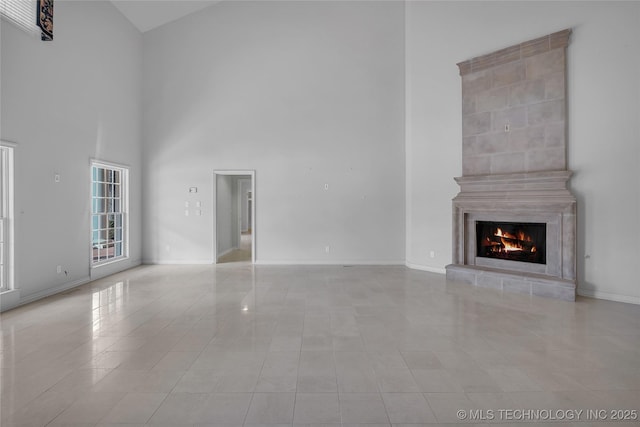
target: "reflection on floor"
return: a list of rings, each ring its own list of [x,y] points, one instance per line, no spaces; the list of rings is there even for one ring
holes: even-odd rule
[[[252,257],[251,246],[251,242],[252,236],[250,232],[242,232],[240,242],[240,247],[218,258],[218,264],[227,263],[244,262],[251,261]]]
[[[605,426],[586,419],[588,409],[610,416],[610,410],[640,410],[640,306],[583,298],[574,303],[513,294],[448,282],[443,275],[412,270],[402,267],[276,266],[228,265],[144,266],[87,284],[72,291],[1,314],[1,426],[187,426],[324,425],[328,426],[363,425],[385,427],[405,425],[458,426],[459,418],[484,417],[481,426]],[[548,418],[554,409],[584,410],[578,422],[563,422]],[[535,420],[536,413],[521,410],[537,410],[550,421]],[[633,422],[610,422],[608,426],[639,425]],[[491,409],[495,420],[486,419]]]

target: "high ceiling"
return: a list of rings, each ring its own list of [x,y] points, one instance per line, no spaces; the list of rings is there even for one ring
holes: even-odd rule
[[[141,32],[145,32],[167,23],[178,19],[219,2],[220,0],[112,0],[112,2]]]

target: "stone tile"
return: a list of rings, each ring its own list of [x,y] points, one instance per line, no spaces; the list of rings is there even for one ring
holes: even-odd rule
[[[465,116],[464,116],[462,120],[463,126],[463,136],[467,136],[474,135],[487,132],[491,129],[491,112],[484,112]]]
[[[551,122],[564,121],[565,117],[565,99],[549,101],[528,106],[528,121],[529,125],[534,125],[550,123]]]
[[[299,392],[337,392],[338,381],[335,375],[299,375],[297,379],[297,385],[296,390]]]
[[[533,103],[539,102],[545,99],[547,84],[546,80],[542,79],[538,79],[536,80],[529,80],[515,84],[509,87],[509,105],[514,106],[527,105]]]
[[[475,154],[475,148],[476,136],[468,136],[470,137],[465,137],[463,138],[462,149],[462,153],[463,159],[469,156],[471,156]]]
[[[518,107],[513,107],[503,110],[492,112],[492,124],[491,129],[495,132],[504,132],[505,127],[508,123],[510,130],[526,127],[527,123],[527,107],[522,106]]]
[[[491,274],[482,273],[484,274],[479,274],[476,281],[476,285],[479,287],[485,288],[487,289],[502,290],[502,279],[498,276]]]
[[[534,56],[525,59],[526,75],[526,79],[529,80],[535,79],[555,73],[560,72],[564,72],[565,68],[565,53],[563,49],[556,49],[551,51]]]
[[[575,289],[569,287],[565,288],[555,285],[539,283],[532,282],[532,293],[533,295],[557,299],[567,301],[575,301]]]
[[[208,396],[204,406],[198,415],[196,423],[223,424],[227,424],[242,423],[246,416],[252,397],[251,393],[213,393]]]
[[[295,397],[295,393],[254,393],[246,418],[245,423],[250,424],[289,424],[293,422],[293,416]]]
[[[420,369],[418,370],[412,370],[413,375],[417,384],[422,392],[435,392],[439,393],[452,392],[463,392],[463,388],[450,374],[446,369]]]
[[[544,145],[547,147],[565,147],[565,137],[566,133],[565,126],[565,122],[563,121],[561,122],[551,123],[546,125],[544,128]]]
[[[566,168],[565,148],[548,148],[550,149],[536,150],[531,150],[526,153],[526,171],[562,170]]]
[[[492,70],[493,82],[492,87],[496,88],[509,85],[524,80],[525,72],[524,61],[517,61],[511,63],[498,66]]]
[[[544,79],[545,83],[545,99],[551,100],[549,99],[565,98],[565,72],[558,72],[546,76]]]
[[[529,283],[525,281],[521,280],[511,279],[503,279],[503,289],[508,292],[524,294],[531,295],[531,287]]]
[[[478,135],[472,150],[472,155],[490,154],[501,153],[509,151],[510,147],[508,139],[509,133],[503,131],[486,134]]]
[[[508,133],[509,145],[509,151],[527,151],[533,149],[541,149],[545,147],[545,126],[530,126],[525,128],[512,130]]]
[[[476,107],[476,96],[473,94],[465,94],[467,93],[463,94],[462,103],[462,112],[463,116],[469,115],[474,113],[477,112]]]
[[[419,393],[383,393],[382,395],[389,419],[392,424],[414,424],[435,423],[436,419],[427,402],[423,395]]]
[[[373,424],[380,423],[387,424],[390,422],[381,395],[377,393],[343,393],[339,395],[341,417],[342,424],[348,423],[355,424]]]
[[[263,376],[261,375],[255,387],[255,392],[295,392],[296,390],[298,379],[297,375],[279,376]]]
[[[463,159],[463,175],[476,175],[487,174],[491,172],[491,156],[470,156]]]
[[[483,71],[475,72],[467,74],[462,77],[462,91],[465,96],[478,92],[490,89],[492,85],[492,74],[489,69]]]
[[[505,173],[509,173],[520,172],[524,170],[525,166],[525,153],[507,153],[505,154],[497,154],[491,157],[491,173],[498,174]]]
[[[406,351],[401,353],[407,365],[412,371],[417,370],[427,370],[438,369],[442,367],[442,365],[436,355],[431,351]]]
[[[127,393],[124,397],[101,421],[102,423],[125,424],[146,423],[159,407],[167,396],[165,393]]]
[[[491,111],[504,108],[508,105],[509,97],[509,87],[500,87],[492,90],[480,92],[476,94],[476,112],[482,112]]]
[[[340,413],[338,397],[338,393],[297,393],[296,397],[294,413],[294,424],[328,424],[335,423],[340,424]]]

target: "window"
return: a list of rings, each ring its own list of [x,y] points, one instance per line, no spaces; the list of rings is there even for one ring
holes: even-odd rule
[[[40,34],[40,30],[36,24],[37,18],[37,10],[38,6],[36,1],[32,0],[2,0],[0,3],[0,15],[8,21],[16,25],[28,33],[35,35]]]
[[[13,182],[13,147],[3,142],[0,146],[0,292],[13,289]]]
[[[92,162],[91,169],[92,182],[91,251],[92,265],[95,266],[123,258],[128,257],[128,168],[104,163]]]

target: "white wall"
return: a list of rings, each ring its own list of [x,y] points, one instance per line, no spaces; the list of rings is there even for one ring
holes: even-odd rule
[[[578,200],[578,255],[579,293],[640,303],[640,289],[637,285],[640,232],[637,225],[640,217],[640,143],[640,2],[408,2],[406,12],[407,60],[407,263],[416,267],[441,271],[451,260],[451,199],[459,190],[452,177],[461,175],[461,83],[455,63],[565,28],[573,28],[573,34],[568,49],[568,168],[574,171],[571,187]],[[434,259],[429,256],[432,250],[436,252]]]
[[[249,211],[248,194],[251,190],[251,180],[244,179],[240,179],[240,191],[239,195],[240,201],[240,212],[239,214],[241,223],[240,228],[242,232],[248,231],[251,225],[250,226],[249,217],[250,219]]]
[[[144,212],[144,260],[148,262],[211,262],[213,249],[212,170],[256,170],[256,230],[258,263],[390,263],[404,261],[404,4],[397,2],[226,2],[144,34]],[[183,208],[190,186],[198,186],[203,205],[203,217],[184,217]]]
[[[141,110],[140,106],[141,36],[110,2],[75,2],[55,2],[55,37],[53,42],[42,42],[3,21],[1,28],[1,139],[18,143],[15,153],[15,249],[16,284],[22,302],[27,301],[88,280],[90,273],[90,157],[131,166],[131,212],[130,261],[111,267],[109,271],[126,268],[139,262],[141,257],[140,148]],[[56,274],[57,264],[69,273]],[[54,183],[55,173],[62,175],[60,183]]]

